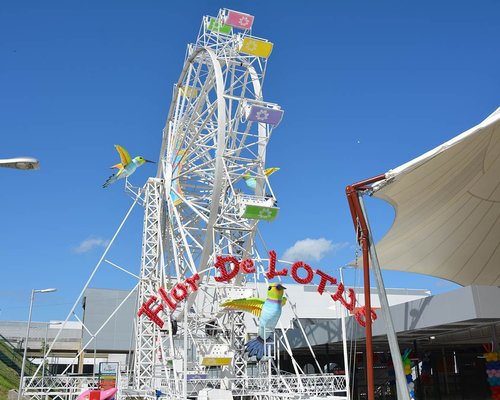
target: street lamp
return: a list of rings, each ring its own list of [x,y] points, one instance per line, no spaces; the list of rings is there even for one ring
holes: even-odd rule
[[[6,168],[10,168],[24,170],[39,169],[39,162],[37,159],[30,157],[16,157],[18,158],[4,159],[0,159],[0,167]]]
[[[28,321],[25,340],[21,371],[19,388],[18,395],[18,400],[20,400],[23,386],[24,372],[26,360],[28,343],[30,327],[34,297],[35,293],[47,293],[54,292],[58,289],[52,288],[46,289],[32,289],[30,303]]]

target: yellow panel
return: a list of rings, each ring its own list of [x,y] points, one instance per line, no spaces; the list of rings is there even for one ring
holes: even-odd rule
[[[181,87],[180,90],[181,94],[186,97],[195,98],[197,95],[197,89],[196,87],[186,86],[185,87]]]
[[[219,366],[230,365],[233,358],[229,357],[204,357],[201,364],[205,366]]]
[[[260,57],[267,58],[271,54],[273,46],[272,42],[267,42],[260,40],[249,38],[244,38],[240,51],[244,53],[254,55]]]

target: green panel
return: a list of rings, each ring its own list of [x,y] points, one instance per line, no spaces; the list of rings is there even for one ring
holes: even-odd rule
[[[244,218],[253,219],[272,221],[276,218],[279,210],[279,208],[273,207],[265,207],[253,205],[247,205],[245,211],[243,215]]]
[[[230,34],[231,32],[231,27],[227,25],[220,23],[217,19],[212,17],[209,22],[208,28],[209,30],[218,32],[226,34]]]

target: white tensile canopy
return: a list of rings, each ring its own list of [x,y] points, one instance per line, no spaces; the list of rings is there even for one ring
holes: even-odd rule
[[[462,285],[480,284],[485,285],[500,285],[500,107],[495,112],[479,124],[427,153],[386,173],[386,179],[374,186],[374,196],[390,202],[395,209],[395,221],[387,234],[376,246],[381,268],[425,274],[446,279]]]

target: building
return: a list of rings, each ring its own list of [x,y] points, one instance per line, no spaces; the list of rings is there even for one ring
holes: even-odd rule
[[[415,380],[424,368],[432,369],[431,378],[417,388],[429,399],[461,394],[472,400],[488,394],[483,343],[497,343],[500,319],[500,288],[488,286],[470,286],[433,296],[426,290],[387,289],[391,312],[401,350],[411,349],[415,364],[420,368],[414,368]],[[48,369],[49,373],[59,373],[68,368],[68,373],[96,373],[100,362],[119,362],[123,372],[127,370],[134,346],[134,319],[137,309],[136,298],[127,291],[103,289],[89,289],[85,292],[83,304],[85,329],[81,323],[56,321],[31,323],[28,357],[35,363],[40,364],[44,343],[50,344],[56,335],[60,335],[51,353]],[[312,373],[342,371],[344,366],[342,345],[341,310],[324,295],[318,295],[316,286],[287,284],[287,291],[291,299],[282,316],[282,324],[287,330],[287,337],[301,368]],[[356,369],[350,373],[354,376],[358,396],[362,396],[364,388],[364,330],[352,316],[345,316],[349,358]],[[379,390],[389,386],[391,381],[390,355],[385,330],[384,316],[379,308],[377,320],[373,324],[374,347],[376,367],[376,383]],[[3,321],[0,325],[0,334],[14,346],[22,350],[27,322]],[[293,367],[287,363],[287,353],[281,349],[281,367],[293,371]],[[255,320],[250,317],[246,320],[249,334],[256,331]],[[378,309],[378,294],[372,288],[372,304]],[[299,319],[307,337],[307,342],[297,324]],[[316,351],[316,361],[311,357],[309,345]],[[267,288],[263,285],[258,289],[262,292]],[[301,299],[295,305],[293,299]]]

